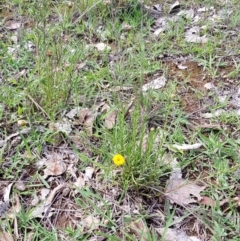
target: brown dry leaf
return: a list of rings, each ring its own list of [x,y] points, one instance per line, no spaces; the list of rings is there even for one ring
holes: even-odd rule
[[[98,229],[100,222],[99,218],[95,217],[92,215],[88,215],[82,222],[82,224],[85,228],[93,230],[96,229]]]
[[[162,236],[164,233],[164,241],[200,241],[197,237],[193,236],[186,236],[188,235],[184,232],[180,230],[169,228],[166,231],[165,229],[167,228],[155,228],[156,231]]]
[[[8,26],[4,27],[8,30],[15,30],[19,28],[20,28],[21,24],[22,23],[16,22],[12,22],[6,25]]]
[[[130,25],[125,22],[123,22],[122,25],[122,30],[124,31],[128,31],[132,29],[132,26]]]
[[[71,125],[71,123],[64,121],[66,122],[63,122],[49,123],[49,129],[54,132],[61,132],[67,134],[65,135],[69,135],[70,134],[72,130]]]
[[[94,44],[93,46],[100,51],[109,50],[111,50],[111,47],[108,45],[104,43],[96,43],[98,44]]]
[[[8,206],[9,204],[10,194],[13,183],[10,184],[5,188],[3,196],[4,201]]]
[[[101,107],[101,112],[104,113],[105,113],[110,110],[110,106],[106,103],[104,103]]]
[[[13,219],[17,216],[15,215],[20,212],[21,208],[20,200],[19,199],[18,195],[14,194],[13,204],[11,208],[7,211],[7,214],[6,214],[8,218]]]
[[[216,206],[216,200],[215,200],[211,198],[206,196],[202,196],[201,198],[202,198],[200,201],[201,204],[209,206]],[[230,200],[227,198],[219,202],[220,207],[221,206],[228,202]]]
[[[193,27],[186,31],[185,36],[185,40],[186,42],[197,43],[206,43],[208,42],[208,38],[204,35],[205,36],[200,36],[200,29],[201,31],[200,27],[196,26],[194,27]]]
[[[79,123],[83,125],[87,116],[90,115],[91,115],[91,110],[88,108],[85,108],[81,109],[78,113],[78,117]]]
[[[104,123],[104,124],[107,129],[111,129],[115,126],[116,122],[117,111],[116,113],[116,111],[111,111],[113,112],[108,113],[105,118]]]
[[[30,232],[28,232],[26,241],[32,241],[35,233],[32,231]]]
[[[189,67],[181,64],[180,64],[176,66],[181,70],[184,70],[188,68]]]
[[[165,193],[169,200],[173,203],[175,203],[182,206],[197,202],[201,200],[202,199],[200,193],[202,191],[207,187],[203,186],[201,187],[194,183],[190,183],[183,179],[171,179],[167,184],[166,189],[166,193]],[[193,196],[198,199],[196,200],[190,197]]]
[[[209,206],[215,206],[216,205],[216,201],[211,198],[206,196],[202,196],[202,199],[200,201],[201,204]]]
[[[43,178],[45,179],[49,177],[50,176],[58,176],[64,173],[67,169],[66,165],[61,158],[59,158],[56,154],[51,156],[52,158],[48,160],[45,164],[47,166],[44,170],[44,173]]]
[[[85,130],[88,135],[92,135],[93,131],[93,125],[95,118],[95,117],[93,113],[90,109],[86,108],[85,108],[81,110],[80,110],[78,114],[79,122],[83,126]]]
[[[77,107],[72,109],[65,115],[70,119],[74,119],[75,116],[77,116],[78,112],[79,114],[80,108],[81,107]]]
[[[57,193],[58,192],[66,186],[65,184],[62,184],[54,188],[46,199],[46,200],[41,203],[37,208],[33,209],[31,214],[30,217],[31,218],[39,217],[41,218],[45,216],[45,215],[47,211],[50,216],[51,214],[51,210],[53,210],[53,208],[51,208],[52,202],[54,198]]]
[[[85,169],[84,180],[86,181],[90,181],[88,180],[92,179],[93,174],[95,170],[93,167],[86,167]]]
[[[176,1],[175,3],[171,5],[169,10],[169,14],[173,14],[180,11],[180,5],[179,1]]]
[[[133,221],[132,221],[129,226],[130,230],[136,235],[138,241],[139,240],[144,241],[148,241],[149,234],[149,230],[145,222],[141,219]]]
[[[4,232],[0,232],[0,240],[3,241],[14,241],[14,238],[11,236],[12,235],[7,232],[3,231]]]
[[[204,144],[200,143],[197,143],[193,144],[189,145],[191,144],[186,144],[180,145],[174,144],[171,146],[179,150],[189,150],[201,148],[200,147]]]
[[[85,186],[85,182],[84,178],[80,175],[77,179],[75,183],[74,181],[74,184],[77,188],[81,189]]]
[[[133,87],[123,86],[116,86],[109,89],[109,91],[113,92],[124,91],[128,91],[133,89]]]
[[[148,83],[143,85],[142,87],[142,91],[145,92],[149,90],[154,90],[159,89],[165,86],[167,79],[163,76],[159,77],[156,77],[158,78],[154,79]]]

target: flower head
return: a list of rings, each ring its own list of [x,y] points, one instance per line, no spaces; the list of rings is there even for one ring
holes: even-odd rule
[[[125,158],[120,154],[115,154],[112,159],[113,163],[117,166],[125,165],[124,164],[125,162]]]

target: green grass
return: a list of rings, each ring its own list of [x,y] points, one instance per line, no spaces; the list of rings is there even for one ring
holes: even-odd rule
[[[0,140],[4,140],[12,134],[27,127],[17,125],[19,120],[25,120],[31,129],[30,133],[13,135],[1,148],[0,155],[0,184],[23,181],[27,188],[21,191],[13,185],[10,195],[10,206],[17,208],[12,198],[18,195],[21,207],[16,215],[17,225],[10,216],[2,218],[0,233],[7,230],[16,240],[27,240],[29,235],[33,235],[31,240],[88,240],[95,237],[102,237],[108,240],[166,240],[166,231],[161,236],[156,228],[181,228],[189,235],[198,236],[193,224],[198,227],[201,240],[239,240],[239,206],[233,199],[239,196],[239,140],[239,118],[227,101],[223,103],[219,101],[214,90],[204,91],[200,81],[212,82],[223,91],[228,88],[235,88],[239,83],[239,67],[237,55],[239,54],[239,36],[230,32],[239,30],[238,1],[231,1],[234,7],[233,12],[222,24],[226,28],[220,28],[218,24],[213,27],[210,21],[203,18],[198,26],[207,25],[202,34],[208,34],[209,41],[205,44],[187,43],[184,36],[186,29],[191,27],[192,21],[183,17],[176,22],[169,22],[169,28],[157,37],[150,33],[155,19],[150,18],[136,2],[116,6],[99,1],[81,1],[75,0],[68,3],[64,1],[9,1],[5,0],[0,11],[0,38],[0,85]],[[216,201],[214,206],[205,206],[198,203],[185,207],[169,203],[164,194],[167,182],[172,170],[171,161],[175,157],[182,170],[183,178],[202,183],[206,188],[202,194]],[[40,196],[43,188],[53,189],[63,183],[69,184],[70,192],[65,195],[60,191],[51,202],[55,212],[51,217],[47,212],[40,218],[31,218],[31,212],[37,207],[31,203],[33,199]],[[37,167],[35,163],[57,152],[71,170],[46,180],[43,177],[45,166]],[[75,107],[91,109],[97,116],[93,123],[93,134],[89,135],[77,116],[73,119],[66,118],[66,114]],[[166,87],[158,90],[141,91],[142,85],[163,74],[167,79]],[[191,77],[191,72],[180,72],[177,66],[180,62],[184,65],[189,62],[199,62],[199,76]],[[215,6],[215,9],[228,8],[214,1],[199,1],[181,3],[186,7]],[[90,166],[94,168],[93,176],[85,181],[84,188],[73,187],[77,177],[84,177],[86,168]],[[202,142],[203,147],[195,150],[177,151],[172,145],[192,144]],[[226,108],[231,111],[207,120],[201,117],[201,113],[212,112],[221,108]],[[116,122],[112,129],[107,128],[104,123],[109,113],[117,111]],[[193,111],[188,112],[183,102],[185,94],[191,96],[196,107]],[[117,167],[111,161],[116,152],[123,155],[126,161],[124,166]],[[67,123],[71,124],[71,134],[67,134],[56,128],[56,123]],[[16,30],[6,30],[5,25],[22,20],[25,24]],[[99,220],[97,228],[86,226],[86,219],[89,215]],[[111,50],[98,51],[93,45],[102,42],[110,46]],[[112,91],[115,86],[132,87],[132,90]],[[162,0],[165,16],[171,3]],[[133,223],[140,225],[138,234],[132,227]],[[123,23],[130,25],[132,29],[124,30]],[[110,107],[105,111],[101,110],[105,103]],[[16,43],[11,39],[14,35],[18,38]],[[223,199],[228,199],[224,205],[220,205]],[[220,128],[210,127],[217,124]]]

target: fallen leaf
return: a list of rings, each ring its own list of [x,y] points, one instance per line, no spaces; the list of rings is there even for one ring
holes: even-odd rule
[[[93,230],[96,229],[98,229],[100,222],[99,218],[95,217],[91,215],[88,215],[82,222],[82,224],[85,228]]]
[[[179,1],[176,1],[175,3],[171,5],[169,10],[169,14],[173,14],[179,11],[180,11],[180,5]]]
[[[204,113],[200,115],[204,118],[209,118],[218,117],[222,115],[222,114],[226,112],[226,111],[222,109],[219,109],[214,112],[212,113]]]
[[[201,148],[200,147],[204,144],[200,143],[194,143],[196,144],[188,145],[190,144],[186,144],[180,145],[174,144],[171,146],[179,150],[189,150]]]
[[[111,111],[113,112],[109,112],[106,116],[104,122],[104,124],[107,129],[111,129],[115,126],[116,122],[116,120],[117,112],[115,111]]]
[[[146,224],[142,219],[137,219],[139,220],[132,221],[129,226],[130,230],[134,233],[138,241],[139,240],[144,241],[148,241],[149,234],[149,230]]]
[[[5,188],[3,196],[4,202],[8,205],[9,205],[10,195],[11,190],[13,183],[10,184]]]
[[[24,182],[20,180],[16,182],[14,186],[17,190],[21,191],[25,191],[26,190],[26,186]]]
[[[190,10],[183,10],[181,11],[176,15],[180,16],[184,16],[188,19],[192,19],[194,16],[194,10],[192,9],[188,9]]]
[[[8,26],[4,27],[8,30],[15,30],[19,28],[20,28],[21,24],[22,23],[16,22],[12,22],[6,25]]]
[[[85,186],[85,182],[84,178],[80,175],[74,183],[74,184],[77,188],[81,189]]]
[[[10,235],[12,234],[7,233],[9,232],[4,231],[2,232],[0,232],[0,240],[3,241],[14,241],[14,238]]]
[[[184,70],[188,68],[188,66],[185,66],[181,64],[177,65],[177,66],[180,70]]]
[[[66,116],[70,119],[74,119],[75,115],[76,117],[78,113],[79,115],[80,107],[75,107],[77,108],[74,108],[67,113]]]
[[[104,43],[99,43],[92,45],[100,51],[109,50],[111,50],[111,47]]]
[[[202,196],[201,198],[202,198],[199,203],[203,204],[204,205],[211,206],[215,207],[217,203],[216,200],[215,200],[211,198],[206,196]],[[221,206],[227,203],[228,201],[229,203],[229,199],[227,198],[225,199],[224,199],[221,201],[219,201],[219,205]]]
[[[71,125],[72,124],[67,121],[66,122],[62,121],[63,122],[59,122],[53,123],[53,122],[49,124],[49,129],[52,131],[57,132],[61,132],[67,134],[65,135],[69,135],[70,134],[72,130]]]
[[[45,216],[46,212],[48,212],[50,216],[51,215],[51,211],[55,209],[51,209],[51,206],[54,198],[57,193],[58,192],[63,188],[65,187],[65,184],[61,184],[53,189],[45,201],[44,201],[37,207],[32,210],[29,217],[32,218],[39,217],[41,218]]]
[[[197,43],[204,43],[208,42],[208,40],[206,36],[204,35],[205,36],[200,36],[200,27],[194,27],[190,28],[190,29],[186,31],[185,36],[185,40],[186,42]]]
[[[160,27],[156,29],[153,33],[153,35],[157,36],[161,35],[159,34],[163,32],[167,29],[167,26],[162,26],[164,27]]]
[[[35,234],[33,231],[32,232],[28,232],[26,241],[33,241],[34,239],[33,238]]]
[[[16,74],[8,78],[8,81],[14,84],[15,82],[17,85],[17,80],[19,80],[19,78],[23,76],[23,74],[24,76],[27,71],[28,70],[24,69],[23,70]]]
[[[214,84],[210,83],[206,83],[204,86],[204,88],[208,89],[206,90],[214,89],[215,88]]]
[[[168,181],[166,188],[166,193],[165,193],[168,199],[173,203],[175,203],[182,206],[197,202],[201,200],[201,197],[200,192],[204,190],[205,189],[205,185],[201,187],[194,183],[187,182],[186,180],[182,179],[172,179]],[[193,199],[192,196],[193,196],[198,199],[197,200]]]
[[[126,91],[134,89],[132,88],[134,87],[122,86],[116,86],[109,89],[111,92]]]
[[[56,154],[53,154],[49,160],[45,163],[46,167],[44,170],[44,173],[43,178],[45,179],[49,177],[50,176],[58,176],[62,174],[66,171],[67,168],[66,165],[60,157]]]
[[[142,91],[145,92],[151,89],[152,90],[160,89],[161,88],[165,86],[167,80],[166,79],[164,76],[160,76],[162,77],[159,77],[146,84],[145,83],[142,87]]]
[[[85,181],[89,181],[92,177],[95,170],[93,167],[86,167],[85,170],[84,179]]]
[[[83,125],[84,129],[88,135],[92,135],[93,131],[93,125],[95,118],[95,116],[91,110],[87,108],[83,108],[85,109],[80,110],[78,114],[79,123],[82,125]]]
[[[110,110],[110,106],[106,103],[103,103],[105,104],[101,106],[101,112],[104,113],[105,113]]]
[[[88,108],[85,108],[81,109],[78,113],[78,117],[79,123],[83,125],[87,116],[90,115],[92,115],[91,110]]]
[[[132,26],[130,25],[125,22],[123,22],[122,25],[122,30],[124,31],[128,31],[132,29]]]
[[[201,240],[194,236],[187,236],[187,234],[181,230],[180,230],[169,228],[166,231],[166,228],[155,228],[156,231],[163,237],[164,237],[164,241],[201,241]]]
[[[19,198],[17,194],[14,194],[13,203],[12,207],[7,211],[6,216],[11,219],[15,219],[17,214],[20,212],[21,208],[21,206]]]
[[[44,201],[50,192],[50,189],[48,188],[42,188],[41,190],[41,194],[40,198],[43,202]]]

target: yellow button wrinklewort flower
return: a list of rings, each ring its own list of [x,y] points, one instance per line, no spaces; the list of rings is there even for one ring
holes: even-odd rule
[[[117,166],[125,165],[124,164],[125,162],[125,158],[120,154],[115,154],[112,159],[113,163]]]

